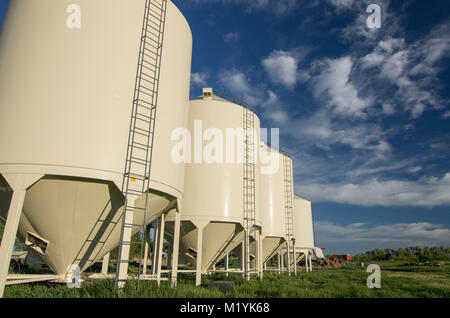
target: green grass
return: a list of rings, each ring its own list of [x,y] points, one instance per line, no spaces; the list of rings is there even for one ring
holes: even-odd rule
[[[172,289],[167,282],[162,282],[159,289],[155,282],[141,282],[141,287],[137,293],[134,283],[129,283],[123,290],[118,293],[116,297],[156,298],[195,298],[210,297],[214,298],[225,297],[250,298],[259,297],[268,298],[291,297],[308,297],[319,298],[326,297],[337,298],[360,297],[387,297],[391,298],[402,297],[446,297],[450,297],[450,264],[442,267],[406,266],[399,264],[382,265],[381,284],[381,289],[369,289],[366,285],[366,280],[370,273],[366,273],[365,268],[350,266],[340,268],[316,269],[311,273],[300,272],[296,277],[274,274],[266,274],[263,280],[253,279],[249,282],[245,281],[240,275],[232,275],[228,278],[221,274],[204,277],[202,287],[197,288],[193,285],[196,278],[192,275],[179,275],[178,288]],[[63,285],[44,283],[29,285],[8,286],[5,291],[5,297],[40,297],[61,298],[69,297],[80,298],[109,298],[114,296],[113,281],[100,281],[95,283],[89,282],[83,283],[82,289],[70,289]],[[206,288],[208,284],[217,280],[235,281],[235,291],[225,294],[216,289],[211,290]]]

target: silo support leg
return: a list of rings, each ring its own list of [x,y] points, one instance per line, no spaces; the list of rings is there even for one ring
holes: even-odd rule
[[[197,246],[196,267],[196,286],[201,286],[202,270],[202,260],[203,240],[203,232],[204,228],[207,224],[208,223],[200,222],[193,222],[194,224],[197,228]]]
[[[263,278],[263,264],[262,245],[262,236],[261,229],[260,227],[257,231],[257,263],[260,280],[264,279]]]
[[[163,251],[164,232],[165,222],[165,214],[162,214],[159,219],[158,225],[159,231],[158,229],[159,235],[158,243],[157,260],[158,258],[157,265],[157,269],[156,267],[157,273],[157,279],[158,287],[160,284],[162,259]]]
[[[245,257],[244,242],[242,242],[241,245],[241,268],[243,273],[245,272]],[[246,274],[242,274],[242,277],[245,277],[245,275]]]
[[[196,286],[200,286],[201,284],[201,277],[202,261],[203,233],[203,228],[201,227],[197,229],[197,250],[196,269]]]
[[[307,253],[303,254],[305,255],[305,264],[306,272],[309,272],[308,263],[308,254]]]
[[[293,261],[294,271],[294,275],[297,275],[297,255],[295,247],[295,242],[294,240],[293,247]]]
[[[26,189],[42,177],[42,175],[10,175],[4,174],[3,176],[13,190],[13,193],[7,217],[3,235],[0,248],[0,298],[3,297],[4,290],[9,268],[11,257],[13,250],[19,224],[22,210],[26,193]]]
[[[142,270],[143,275],[146,275],[147,271],[148,261],[148,257],[149,245],[147,241],[145,242],[144,251],[143,268],[143,272]]]
[[[159,245],[159,219],[157,219],[156,224],[156,225],[154,228],[153,250],[152,255],[152,275],[156,275],[157,261],[157,248]]]
[[[177,284],[178,265],[179,249],[180,234],[181,218],[181,212],[177,212],[175,215],[175,226],[174,231],[173,246],[173,250],[172,255],[173,253],[172,266],[172,278],[171,276],[172,282],[172,287],[175,288]]]
[[[311,273],[312,271],[312,255],[310,255],[309,258],[309,269]]]
[[[278,274],[281,275],[282,268],[281,265],[281,259],[280,252],[278,252],[277,255],[277,260]]]
[[[110,257],[110,253],[106,254],[103,258],[102,263],[102,269],[101,273],[105,275],[109,274],[108,273]]]
[[[230,276],[229,275],[228,270],[229,272],[229,254],[227,253],[225,257],[225,263],[226,277]]]

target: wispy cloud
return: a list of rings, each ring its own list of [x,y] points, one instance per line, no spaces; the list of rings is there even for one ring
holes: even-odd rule
[[[229,32],[225,34],[224,33],[224,38],[225,42],[233,42],[238,41],[240,36],[239,32]]]
[[[354,183],[338,182],[322,184],[296,184],[296,191],[315,202],[334,202],[366,206],[429,206],[450,205],[450,173],[446,173],[442,178],[428,177],[424,177],[416,181],[392,180],[379,180],[376,178],[358,184]]]
[[[315,223],[315,231],[319,242],[315,242],[323,247],[327,248],[326,253],[357,253],[376,248],[395,248],[415,246],[448,246],[450,243],[450,230],[441,225],[424,222],[418,223],[401,223],[372,226],[370,224],[358,223],[343,225],[323,221]],[[344,248],[351,245],[350,249]]]
[[[205,73],[195,73],[195,72],[191,74],[191,81],[194,86],[200,87],[202,88],[207,86],[207,79],[209,78],[209,74]]]
[[[288,88],[294,88],[298,82],[304,82],[309,79],[309,73],[304,70],[299,70],[298,65],[308,53],[310,49],[303,47],[298,47],[287,51],[283,50],[275,50],[262,60],[262,64],[272,83],[284,86]]]
[[[350,57],[346,55],[346,57],[335,59],[326,59],[323,63],[322,69],[319,75],[316,76],[314,80],[314,93],[317,99],[325,99],[325,100],[331,110],[336,114],[343,116],[354,116],[361,117],[365,116],[364,112],[367,107],[371,106],[371,102],[369,99],[358,96],[358,91],[354,85],[350,82],[350,74],[352,70],[353,63]]]
[[[373,92],[379,101],[383,101],[383,114],[392,114],[398,109],[410,112],[412,118],[418,118],[427,110],[445,107],[445,101],[441,100],[435,86],[438,81],[437,76],[441,70],[440,63],[450,52],[450,24],[445,24],[440,26],[421,40],[407,44],[403,38],[391,38],[379,41],[375,48],[360,59],[361,68],[367,71],[366,75],[385,84],[378,87],[378,92]],[[386,93],[395,86],[395,91],[391,95]],[[387,109],[385,105],[390,105]],[[396,107],[392,105],[400,105]]]

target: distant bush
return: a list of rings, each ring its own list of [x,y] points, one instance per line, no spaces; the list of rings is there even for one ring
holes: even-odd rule
[[[358,254],[353,256],[353,260],[358,262],[379,261],[400,261],[417,262],[424,259],[431,260],[440,260],[449,259],[450,253],[450,249],[442,246],[426,247],[421,247],[418,246],[414,247],[403,248],[393,249],[377,249],[365,252],[364,254]]]

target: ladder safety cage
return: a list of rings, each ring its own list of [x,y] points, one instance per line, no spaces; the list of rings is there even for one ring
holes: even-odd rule
[[[144,264],[143,260],[146,223],[147,223],[147,209],[149,202],[149,188],[154,141],[161,63],[167,7],[167,0],[146,0],[142,27],[135,85],[132,107],[126,161],[123,177],[122,192],[125,198],[121,233],[115,283],[115,288],[122,287],[125,282],[131,280],[137,280],[137,288],[138,290]],[[128,270],[130,247],[134,244],[140,245],[140,259],[137,277],[129,277]],[[135,228],[141,228],[141,242],[132,242],[131,237],[132,233]],[[135,200],[142,197],[143,205],[136,206]],[[143,222],[135,222],[136,219]]]

